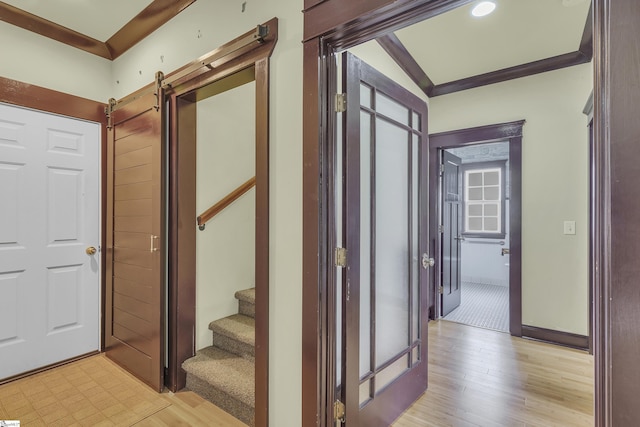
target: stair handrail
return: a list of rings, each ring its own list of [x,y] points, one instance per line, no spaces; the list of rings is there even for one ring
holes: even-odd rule
[[[232,191],[197,217],[197,225],[201,231],[205,229],[205,224],[223,210],[255,186],[256,181],[256,177],[254,176],[244,183]]]

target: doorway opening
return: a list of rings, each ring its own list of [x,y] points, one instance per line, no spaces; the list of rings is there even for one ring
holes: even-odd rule
[[[443,255],[439,259],[448,266],[442,268],[442,275],[441,312],[444,320],[506,332],[509,328],[509,246],[510,224],[508,220],[509,204],[509,152],[508,141],[466,147],[445,149],[442,153],[444,167],[441,176],[440,197],[441,201]],[[454,289],[459,289],[460,298],[445,308],[445,299],[450,299]]]
[[[328,131],[317,139],[309,133],[305,136],[320,153],[316,162],[310,150],[306,152],[312,161],[304,176],[327,190],[330,194],[322,194],[318,203],[310,198],[305,205],[305,212],[315,209],[322,213],[319,217],[304,214],[306,219],[320,222],[320,231],[333,232],[330,208],[326,211],[325,197],[331,200],[332,183],[324,180],[337,173],[332,145],[335,137],[334,111],[341,111],[341,96],[334,96],[337,85],[333,66],[338,52],[368,43],[382,47],[369,56],[359,57],[377,69],[392,74],[398,72],[429,100],[429,124],[431,137],[462,128],[478,132],[480,136],[464,141],[468,144],[519,139],[517,152],[509,149],[510,163],[526,149],[528,164],[523,169],[526,188],[526,204],[534,209],[529,216],[523,218],[526,247],[524,252],[513,237],[514,220],[510,218],[509,259],[509,276],[516,274],[525,278],[528,284],[522,294],[510,292],[509,299],[526,302],[521,318],[509,316],[509,332],[521,336],[524,328],[527,336],[554,342],[569,341],[579,335],[584,342],[588,342],[588,289],[586,249],[587,211],[587,138],[581,109],[593,85],[590,62],[591,17],[588,3],[584,2],[574,17],[576,34],[570,48],[576,51],[561,58],[549,57],[488,72],[479,72],[477,55],[463,66],[453,47],[441,47],[442,61],[434,60],[439,41],[456,39],[442,36],[448,28],[460,33],[462,27],[442,24],[448,14],[464,17],[469,1],[449,2],[425,2],[413,7],[399,5],[394,11],[385,9],[357,22],[347,30],[332,27],[321,20],[321,10],[329,11],[333,2],[329,1],[309,9],[307,29],[310,40],[321,33],[317,46],[307,43],[305,63],[310,66],[321,57],[323,66],[317,75],[307,66],[305,74],[320,82],[320,91],[307,99],[312,112],[316,102],[321,105],[320,117],[305,117],[305,130],[311,122]],[[317,341],[331,359],[334,326],[333,289],[322,289],[319,295],[329,295],[325,301],[305,292],[305,308],[313,308],[315,303],[326,304],[327,327],[320,335],[329,334],[328,342]],[[330,235],[311,238],[304,251],[316,244],[327,258],[318,260],[305,257],[305,271],[312,271],[316,263],[320,263],[321,279],[331,275],[332,240]],[[428,301],[431,317],[440,318],[436,288],[439,271],[432,268]],[[432,221],[427,254],[439,256],[442,248],[437,221]],[[505,133],[489,137],[483,134],[486,123],[506,123]],[[437,212],[437,179],[429,179],[431,212]],[[321,393],[328,397],[325,418],[332,418],[335,391],[330,388]],[[574,223],[582,227],[575,239],[562,232],[564,222]],[[575,254],[574,262],[564,262],[548,253],[567,247],[563,254]],[[527,119],[527,130],[533,138],[522,148],[522,122],[512,122],[522,118]],[[412,49],[423,53],[432,49],[430,61],[418,61],[410,54]],[[514,260],[523,253],[529,257],[525,266],[516,272]],[[430,151],[430,168],[431,176],[437,168],[438,153]],[[412,26],[422,20],[422,36],[411,37]],[[330,358],[324,366],[328,378],[333,378],[335,366]],[[572,173],[568,173],[562,158],[578,152],[570,163]],[[347,424],[358,417],[347,404],[346,413]],[[542,18],[556,19],[568,11],[562,10],[557,14],[541,13]],[[362,18],[365,14],[354,7],[350,12],[354,18]],[[347,270],[360,260],[347,257]],[[576,191],[577,197],[566,197],[566,193],[583,187],[585,191]],[[549,305],[549,293],[544,289],[555,291],[556,298]],[[441,73],[427,71],[438,64],[442,65]],[[474,21],[467,29],[480,27],[479,21]],[[548,160],[550,152],[561,155]],[[384,66],[385,52],[391,60]],[[347,340],[342,346],[358,345]],[[541,263],[549,266],[545,269],[536,268]],[[347,227],[352,218],[345,215]],[[347,110],[352,99],[347,95]],[[436,145],[431,141],[429,145],[432,151]],[[457,37],[469,41],[474,38]],[[342,339],[346,336],[342,326]],[[485,46],[475,52],[485,51]],[[449,81],[446,73],[452,73]]]
[[[433,166],[430,177],[434,196],[431,200],[432,218],[431,229],[435,231],[438,258],[434,292],[436,304],[434,317],[510,333],[515,336],[522,336],[522,258],[521,253],[522,225],[522,134],[524,121],[515,122],[430,134],[430,148]]]

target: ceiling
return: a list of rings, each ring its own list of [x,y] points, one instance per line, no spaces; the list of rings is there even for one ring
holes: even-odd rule
[[[498,4],[494,13],[482,18],[473,17],[470,12],[476,1],[409,27],[397,31],[388,37],[386,49],[430,97],[537,72],[588,62],[591,58],[591,34],[586,34],[590,5],[590,0],[493,0]],[[0,0],[0,19],[108,59],[116,58],[191,4],[197,0]],[[521,67],[537,62],[542,62],[534,67]],[[555,63],[548,62],[547,58],[556,58]]]
[[[113,60],[193,3],[196,0],[6,0],[0,2],[0,20],[4,21],[105,58]]]
[[[497,6],[492,14],[480,18],[472,16],[471,10],[479,1],[474,1],[448,12],[399,30],[392,34],[379,38],[378,42],[421,88],[429,96],[435,96],[588,62],[592,56],[592,36],[589,0],[494,0]]]

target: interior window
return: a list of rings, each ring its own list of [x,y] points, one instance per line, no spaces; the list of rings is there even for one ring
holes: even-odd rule
[[[479,235],[481,237],[496,237],[504,232],[503,221],[504,216],[503,207],[503,169],[498,167],[490,168],[469,168],[464,173],[464,230],[465,234]]]

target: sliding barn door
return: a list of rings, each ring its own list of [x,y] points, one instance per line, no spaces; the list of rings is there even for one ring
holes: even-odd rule
[[[106,338],[107,356],[158,391],[163,388],[164,320],[164,254],[165,242],[164,211],[164,114],[161,93],[151,91],[145,95],[140,95],[132,101],[121,100],[112,113],[108,141],[107,235],[106,298]]]
[[[351,54],[345,53],[343,57],[343,81],[347,103],[344,125],[345,226],[347,256],[342,301],[342,398],[346,408],[346,426],[387,426],[411,404],[427,388],[427,312],[428,268],[427,167],[428,163],[426,103]]]

